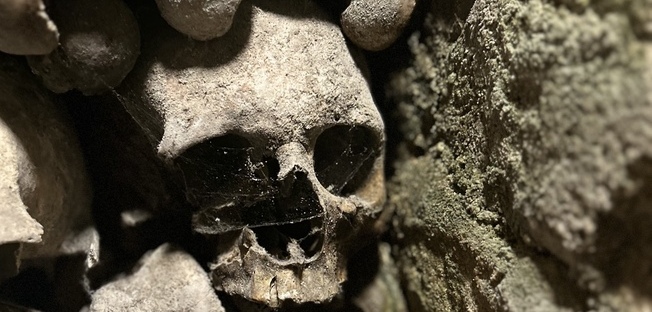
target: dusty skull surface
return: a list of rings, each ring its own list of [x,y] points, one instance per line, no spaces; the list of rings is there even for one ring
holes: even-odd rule
[[[383,169],[384,135],[382,119],[374,104],[366,81],[337,25],[316,5],[308,1],[254,1],[242,4],[228,33],[219,39],[206,42],[193,41],[170,29],[144,42],[144,54],[126,83],[118,91],[127,109],[143,129],[161,157],[186,190],[186,198],[194,206],[193,227],[194,231],[216,238],[216,256],[211,266],[212,282],[218,290],[277,308],[287,303],[328,302],[340,293],[342,282],[346,280],[347,257],[371,235],[374,215],[380,211],[385,198]]]

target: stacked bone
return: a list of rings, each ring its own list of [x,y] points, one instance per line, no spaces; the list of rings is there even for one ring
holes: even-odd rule
[[[0,51],[12,54],[27,55],[33,71],[41,77],[46,87],[57,93],[62,93],[75,88],[86,94],[96,94],[107,90],[119,84],[132,68],[139,52],[140,41],[138,27],[134,17],[121,0],[93,1],[93,5],[89,5],[85,0],[55,1],[46,11],[43,2],[39,0],[10,0],[0,2]]]
[[[138,25],[133,15],[121,0],[99,0],[90,5],[82,0],[55,1],[46,9],[42,0],[9,0],[0,3],[0,51],[11,54],[27,55],[33,72],[40,76],[47,88],[57,94],[76,89],[87,95],[98,94],[118,86],[135,64],[140,48],[140,37]],[[408,22],[415,5],[415,0],[393,0],[389,1],[353,0],[341,14],[341,22],[344,33],[358,46],[368,51],[377,51],[387,48],[397,39]],[[229,30],[241,0],[190,0],[186,1],[156,0],[161,15],[176,30],[196,40],[204,41],[221,37]]]
[[[133,15],[121,0],[99,0],[90,5],[84,0],[55,1],[46,9],[42,0],[10,0],[0,3],[0,51],[11,54],[30,55],[30,65],[35,73],[42,77],[44,84],[53,92],[62,93],[75,88],[86,94],[97,94],[117,86],[132,68],[139,53],[140,41],[138,26]],[[341,14],[341,22],[344,33],[359,47],[372,51],[384,50],[397,39],[408,22],[415,5],[415,0],[395,0],[387,1],[353,0]],[[172,27],[196,40],[210,40],[224,35],[229,30],[241,0],[190,0],[186,1],[158,0],[156,2],[163,17]]]
[[[3,287],[11,286],[11,277],[20,276],[30,262],[73,254],[83,254],[85,261],[83,271],[98,262],[98,233],[90,227],[91,197],[81,152],[68,120],[55,103],[58,98],[41,87],[41,83],[52,92],[62,94],[74,89],[88,96],[106,93],[119,86],[135,66],[141,49],[139,23],[129,7],[120,0],[54,0],[8,0],[0,2],[0,52],[26,56],[31,71],[41,79],[40,83],[31,77],[27,66],[14,57],[0,55],[0,81],[6,81],[0,87],[0,141],[3,163],[0,167],[0,299],[0,310],[5,307]],[[140,267],[131,278],[121,278],[100,288],[93,297],[92,310],[110,310],[122,305],[143,310],[172,310],[181,309],[222,310],[206,274],[192,256],[165,243],[152,253],[143,255]],[[353,0],[341,14],[341,27],[352,42],[365,50],[374,51],[385,49],[396,40],[407,23],[414,5],[414,0],[395,0],[384,2]],[[223,37],[231,27],[241,0],[157,0],[156,4],[164,20],[173,28],[194,40],[205,41]],[[137,213],[124,213],[123,217],[138,223]],[[67,309],[75,305],[59,304],[57,309]],[[172,282],[166,285],[161,276]],[[191,296],[186,291],[201,295]],[[135,296],[122,296],[128,292]],[[49,309],[47,305],[36,308]]]
[[[383,50],[396,41],[407,24],[415,6],[415,0],[392,0],[386,1],[364,0],[352,0],[341,15],[341,22],[344,33],[357,45],[365,50],[374,51]],[[196,40],[210,40],[224,35],[229,29],[238,6],[241,0],[192,0],[186,1],[164,0],[155,0],[162,15],[172,27]]]
[[[0,291],[4,296],[6,288],[12,288],[15,293],[27,291],[20,287],[20,277],[14,275],[24,271],[36,272],[41,263],[56,258],[58,264],[75,262],[75,258],[80,260],[81,272],[96,261],[97,236],[90,224],[90,190],[81,152],[73,130],[46,90],[36,82],[25,65],[6,55],[0,55],[0,136],[0,242],[0,282],[8,278]],[[38,272],[47,273],[41,268]],[[35,301],[35,297],[26,299]]]

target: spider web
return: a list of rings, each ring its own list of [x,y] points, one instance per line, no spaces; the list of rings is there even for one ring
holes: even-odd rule
[[[247,227],[251,228],[295,223],[323,216],[324,211],[315,192],[305,176],[291,183],[290,189],[277,180],[278,164],[273,158],[261,159],[252,146],[228,146],[209,140],[195,146],[200,146],[201,150],[190,157],[185,153],[177,158],[170,172],[177,175],[181,185],[185,189],[186,199],[196,210],[193,216],[193,225],[196,231],[208,234],[214,234],[237,230]],[[363,127],[341,125],[336,132],[322,140],[320,151],[315,151],[315,161],[322,164],[316,173],[319,181],[331,193],[344,196],[354,192],[368,176],[381,149],[377,142]],[[153,145],[160,140],[163,134],[156,131],[154,125],[147,124],[147,120],[162,120],[153,109],[127,102],[140,96],[130,90],[127,98],[112,89],[113,94],[137,123]]]
[[[225,147],[209,140],[196,146],[197,154],[192,150],[192,157],[187,158],[185,153],[177,159],[178,168],[186,185],[186,192],[188,200],[200,209],[193,217],[193,223],[196,231],[209,234],[221,233],[248,227],[255,227],[295,223],[322,216],[324,211],[306,176],[299,175],[289,186],[277,179],[278,163],[272,158],[256,160],[254,147]]]

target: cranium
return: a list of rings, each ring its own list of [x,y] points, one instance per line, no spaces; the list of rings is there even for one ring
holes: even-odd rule
[[[346,258],[371,232],[374,214],[380,211],[385,196],[383,170],[384,136],[382,119],[373,102],[367,83],[355,62],[339,29],[319,7],[308,1],[279,1],[243,2],[232,28],[225,36],[209,42],[195,42],[168,29],[144,44],[146,53],[119,92],[128,110],[145,131],[158,153],[184,185],[188,201],[194,206],[193,227],[196,232],[217,236],[217,256],[211,267],[213,282],[217,289],[274,307],[287,303],[327,302],[340,293],[340,285],[346,278]]]

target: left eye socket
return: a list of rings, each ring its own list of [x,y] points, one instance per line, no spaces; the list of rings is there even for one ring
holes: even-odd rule
[[[380,152],[380,145],[377,138],[370,129],[360,126],[337,125],[327,129],[318,136],[313,155],[315,172],[320,183],[331,192],[335,194],[345,196],[353,193],[363,185],[372,171],[374,163]]]

